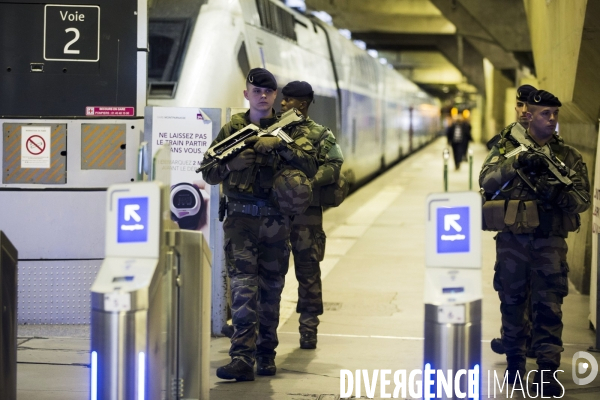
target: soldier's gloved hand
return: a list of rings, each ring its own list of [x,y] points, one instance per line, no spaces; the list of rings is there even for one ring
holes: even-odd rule
[[[254,150],[259,153],[266,154],[276,148],[280,146],[281,142],[281,139],[277,137],[260,137],[254,145]]]
[[[525,173],[540,173],[547,169],[547,163],[542,156],[535,153],[531,153],[522,153],[518,155],[516,160],[513,165],[514,168],[517,169],[521,168]]]
[[[234,158],[227,163],[227,168],[232,171],[242,170],[250,166],[255,163],[256,159],[256,152],[252,149],[246,149],[240,153]]]
[[[536,191],[539,199],[547,203],[553,204],[557,202],[562,191],[563,185],[560,183],[553,183],[548,180],[548,175],[544,174],[545,175],[540,176],[535,185]]]

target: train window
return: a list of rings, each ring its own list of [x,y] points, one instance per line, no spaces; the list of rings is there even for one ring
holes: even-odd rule
[[[185,50],[189,37],[189,19],[150,19],[149,24],[149,44],[148,67],[148,79],[150,88],[149,93],[150,97],[155,97],[153,94],[160,92],[160,97],[164,97],[164,91],[153,91],[153,85],[158,84],[164,86],[165,83],[170,83],[174,89],[178,80]]]
[[[296,20],[293,14],[289,12],[285,9],[276,5],[269,0],[256,0],[257,7],[262,27],[280,36],[287,38],[296,42],[297,40],[295,29]]]

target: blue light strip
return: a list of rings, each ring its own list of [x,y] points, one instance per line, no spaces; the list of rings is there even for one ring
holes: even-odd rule
[[[145,400],[145,355],[143,351],[138,354],[138,377],[137,381],[138,385],[138,400]]]
[[[97,356],[97,352],[92,350],[91,355],[91,400],[97,400],[97,381],[98,373]]]

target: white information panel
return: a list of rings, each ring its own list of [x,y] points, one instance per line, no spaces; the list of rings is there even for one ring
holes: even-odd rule
[[[197,230],[202,232],[210,244],[210,198],[211,187],[202,179],[202,175],[195,172],[200,165],[205,153],[212,141],[213,129],[212,120],[202,109],[190,107],[146,107],[151,110],[151,122],[152,144],[153,154],[161,145],[169,144],[171,151],[170,164],[160,167],[170,169],[171,173],[170,204],[171,216],[181,229]]]
[[[456,192],[454,193],[442,193],[430,194],[426,201],[426,267],[451,268],[467,268],[480,269],[482,262],[481,246],[482,208],[481,196],[475,192]]]
[[[158,259],[159,255],[161,224],[161,185],[157,182],[138,182],[129,184],[119,184],[110,186],[107,192],[106,231],[106,246],[105,251],[106,257],[129,257]]]

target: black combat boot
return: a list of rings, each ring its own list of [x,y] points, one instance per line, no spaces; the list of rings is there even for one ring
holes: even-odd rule
[[[490,344],[493,351],[498,354],[505,354],[505,350],[501,338],[495,338],[491,340]]]
[[[257,367],[257,375],[266,376],[272,376],[276,374],[276,366],[273,358],[269,357],[259,356],[256,361]]]
[[[529,347],[526,353],[526,357],[528,358],[532,358],[536,359],[537,357],[536,352],[533,348]]]
[[[224,379],[234,379],[237,381],[251,381],[255,380],[253,367],[249,365],[240,359],[235,358],[228,364],[218,368],[216,372],[217,377]]]
[[[317,341],[317,336],[316,332],[303,332],[305,333],[301,333],[300,342],[300,348],[303,349],[316,349]]]
[[[538,385],[537,388],[540,398],[545,397],[563,397],[565,392],[564,388],[558,381],[558,374],[556,374],[557,367],[552,365],[538,364],[538,369],[534,377],[533,383]],[[543,370],[543,376],[541,375]]]
[[[518,355],[514,355],[512,356],[507,356],[507,361],[508,365],[505,374],[509,375],[508,376],[508,384],[512,385],[516,385],[520,386],[520,382],[526,379],[526,360],[524,356]]]

